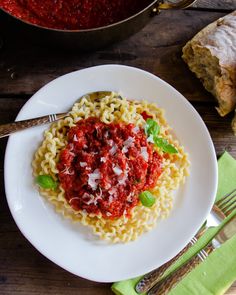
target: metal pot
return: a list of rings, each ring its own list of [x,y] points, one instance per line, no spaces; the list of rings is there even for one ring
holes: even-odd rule
[[[182,9],[188,7],[197,0],[181,0],[176,3],[164,2],[160,0],[155,0],[149,4],[146,8],[126,19],[121,21],[104,27],[82,30],[67,30],[51,29],[32,24],[11,16],[12,21],[15,29],[19,29],[26,40],[32,40],[49,45],[55,46],[58,48],[74,49],[78,50],[87,51],[98,49],[126,38],[142,29],[149,21],[149,20],[161,10],[172,9]]]

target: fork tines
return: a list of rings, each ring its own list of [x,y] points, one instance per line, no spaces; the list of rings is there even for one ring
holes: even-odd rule
[[[225,197],[220,200],[216,202],[216,205],[221,208],[221,210],[225,213],[223,214],[229,215],[236,207],[236,189],[235,189],[229,193],[230,194],[225,195]]]

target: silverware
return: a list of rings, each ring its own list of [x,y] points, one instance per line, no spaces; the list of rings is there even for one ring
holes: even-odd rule
[[[152,288],[148,294],[149,295],[165,295],[169,293],[173,287],[175,287],[177,283],[181,280],[198,265],[208,257],[208,255],[218,248],[229,239],[236,234],[236,217],[234,214],[226,223],[221,229],[203,250],[204,256],[197,254],[193,257],[186,263],[176,271],[171,274],[166,278],[165,278]]]
[[[186,246],[183,250],[178,253],[175,257],[160,267],[150,272],[143,277],[137,284],[135,288],[137,293],[143,293],[148,291],[156,284],[160,281],[162,277],[166,270],[184,254],[192,245],[196,243],[201,236],[205,233],[206,229],[213,225],[215,225],[215,221],[211,218],[210,214],[205,224],[201,227],[197,233]],[[219,221],[220,222],[230,214],[236,207],[236,188],[233,191],[226,195],[220,200],[216,202],[212,209],[212,213],[214,213]],[[205,253],[201,253],[202,256],[205,256]]]
[[[26,120],[0,125],[0,138],[7,136],[15,132],[23,130],[28,128],[45,124],[54,122],[55,121],[59,120],[69,115],[69,112],[64,112],[66,113],[52,114],[41,117]],[[92,92],[84,95],[80,97],[77,101],[81,99],[82,97],[87,96],[89,95],[93,100],[98,99],[102,96],[111,94],[111,91],[100,91],[96,92]]]
[[[0,125],[0,138],[7,136],[15,132],[23,130],[28,128],[53,122],[63,118],[67,116],[69,114],[67,113],[61,113],[59,114],[53,114],[36,118],[20,121],[15,122],[6,124]]]

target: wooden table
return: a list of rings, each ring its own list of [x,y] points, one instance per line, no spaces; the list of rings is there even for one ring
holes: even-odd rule
[[[236,158],[236,137],[234,137],[230,126],[232,113],[223,119],[217,114],[213,97],[205,91],[200,83],[188,69],[181,58],[181,48],[191,37],[206,25],[236,8],[236,0],[214,1],[199,0],[194,7],[184,11],[167,11],[154,18],[144,29],[127,40],[115,45],[93,53],[70,53],[55,51],[23,43],[20,36],[15,36],[9,33],[4,21],[0,20],[0,124],[13,121],[20,109],[35,91],[53,79],[63,74],[89,66],[112,63],[124,64],[142,68],[155,74],[172,85],[186,97],[197,110],[205,122],[210,132],[218,155],[227,150]],[[79,294],[88,295],[112,294],[109,284],[101,284],[81,279],[65,271],[51,262],[39,253],[23,236],[14,222],[7,205],[4,189],[3,171],[4,155],[7,139],[0,139],[0,194],[1,198],[0,209],[0,294],[5,295],[21,294],[25,295],[48,294],[46,295]],[[236,294],[236,284],[226,294]]]

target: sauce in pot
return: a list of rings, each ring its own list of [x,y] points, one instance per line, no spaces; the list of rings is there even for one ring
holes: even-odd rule
[[[25,21],[45,27],[57,29],[72,30],[89,29],[108,25],[125,19],[140,11],[153,1],[147,0],[73,0],[0,0],[0,7],[14,16]]]

